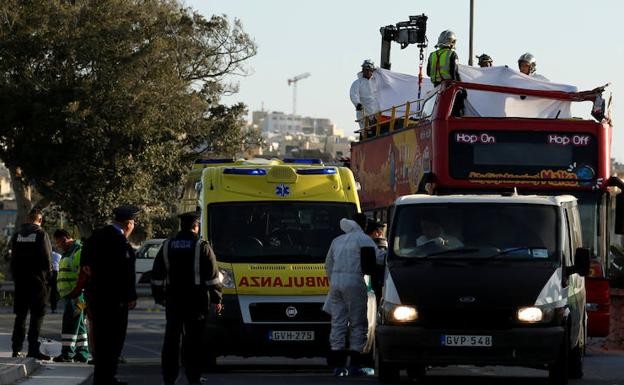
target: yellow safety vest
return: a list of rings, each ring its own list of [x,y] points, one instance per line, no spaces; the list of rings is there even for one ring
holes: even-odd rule
[[[80,268],[81,250],[82,246],[80,242],[76,240],[64,254],[59,263],[59,270],[57,278],[57,286],[60,296],[63,297],[67,296],[76,286],[77,279]]]
[[[429,63],[431,72],[430,76],[432,83],[439,83],[444,80],[449,80],[453,79],[450,69],[451,63],[451,59],[453,50],[446,48],[441,48],[431,53],[429,59]]]

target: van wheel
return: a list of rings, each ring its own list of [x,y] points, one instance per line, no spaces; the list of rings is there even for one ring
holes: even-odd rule
[[[207,353],[204,357],[203,368],[204,371],[213,373],[218,372],[217,359],[216,355],[215,355],[211,353]]]
[[[559,356],[555,362],[549,366],[549,379],[551,384],[556,385],[566,385],[568,384],[570,360],[569,359],[569,355],[570,351],[568,347],[569,345],[569,341],[568,332],[566,332],[564,336],[564,340],[561,347]]]
[[[583,355],[582,348],[578,345],[571,350],[569,360],[569,378],[574,379],[582,379],[584,374],[583,369]]]
[[[586,344],[586,332],[585,327],[583,327],[581,337],[582,335],[583,340],[578,342],[576,346],[570,351],[569,358],[569,370],[568,374],[569,378],[574,379],[580,379],[584,376],[583,368],[583,364],[585,352],[584,352]]]
[[[378,379],[380,383],[387,384],[398,383],[400,380],[400,370],[398,366],[384,361],[378,349],[375,349],[375,372],[377,373]]]
[[[422,364],[413,364],[407,368],[407,375],[410,379],[417,380],[421,380],[425,377],[426,373],[426,366]]]

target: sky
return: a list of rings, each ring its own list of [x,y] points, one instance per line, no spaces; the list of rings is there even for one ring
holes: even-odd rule
[[[354,108],[349,99],[349,89],[363,60],[369,58],[379,63],[381,37],[379,27],[410,19],[409,15],[424,14],[428,16],[427,34],[430,44],[426,57],[433,48],[440,32],[449,28],[458,35],[457,50],[461,64],[468,64],[469,42],[469,0],[408,0],[380,1],[358,0],[186,0],[185,4],[207,17],[213,14],[224,14],[233,19],[240,19],[246,32],[253,38],[258,47],[258,54],[248,61],[249,76],[229,79],[239,84],[239,93],[222,99],[225,104],[244,102],[250,111],[261,110],[292,112],[292,87],[288,86],[287,79],[308,71],[312,75],[298,83],[297,114],[330,119],[348,136],[356,128]],[[619,126],[619,116],[624,117],[624,76],[624,29],[622,20],[624,2],[620,0],[525,0],[519,1],[475,0],[474,54],[486,53],[493,57],[495,65],[507,65],[517,69],[517,59],[524,51],[534,54],[537,60],[537,71],[554,82],[574,85],[583,90],[610,83],[605,98],[612,91],[614,124],[612,154],[618,161],[624,162],[624,128]],[[410,46],[403,50],[393,42],[391,56],[392,70],[415,75],[418,71],[418,47]]]

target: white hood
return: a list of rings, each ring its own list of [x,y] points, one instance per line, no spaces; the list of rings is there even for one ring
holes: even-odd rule
[[[359,231],[363,231],[359,225],[354,221],[346,218],[344,218],[340,220],[340,227],[346,234],[351,233]]]

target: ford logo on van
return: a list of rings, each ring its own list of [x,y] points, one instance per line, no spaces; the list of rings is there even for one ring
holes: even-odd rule
[[[459,300],[462,303],[472,303],[476,301],[476,298],[471,296],[463,296],[465,297],[460,297]]]

